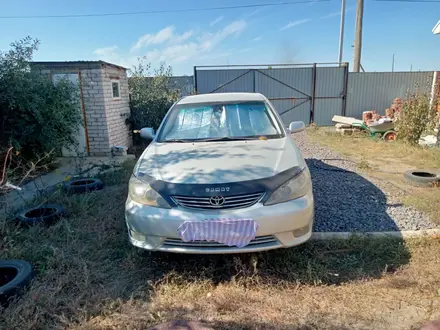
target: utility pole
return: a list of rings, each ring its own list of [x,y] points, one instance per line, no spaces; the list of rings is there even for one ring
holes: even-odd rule
[[[362,41],[362,34],[363,16],[364,0],[357,0],[356,17],[355,35],[354,46],[354,55],[353,68],[353,72],[359,72],[360,70],[361,59]]]
[[[342,0],[341,9],[341,16],[340,27],[339,46],[339,51],[338,62],[340,63],[342,62],[343,54],[343,44],[344,34],[345,16],[345,12],[346,0]]]
[[[393,54],[392,59],[392,72],[394,72],[395,57],[395,54]]]

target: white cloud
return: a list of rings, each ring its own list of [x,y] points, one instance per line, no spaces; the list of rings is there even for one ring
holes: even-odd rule
[[[128,68],[130,68],[137,63],[137,57],[128,55],[124,56],[120,54],[118,46],[114,45],[114,46],[99,48],[92,52],[98,60],[102,60],[122,66]]]
[[[161,51],[157,50],[159,49],[155,49],[151,51],[148,51],[145,55],[147,61],[150,62],[162,61],[163,59],[161,57]]]
[[[233,54],[229,52],[225,52],[223,53],[215,53],[213,54],[200,56],[200,59],[206,59],[213,60],[228,57],[232,55]]]
[[[321,17],[319,18],[324,19],[333,17],[340,16],[341,12],[339,11],[337,12],[333,12],[328,14]]]
[[[320,19],[324,19],[334,17],[342,15],[340,11],[334,11],[336,12],[332,12],[326,15],[320,17]],[[348,7],[345,9],[345,13],[346,13],[354,9],[356,7]]]
[[[111,55],[116,54],[116,52],[118,48],[118,46],[114,45],[114,46],[99,48],[93,51],[94,54],[106,57]]]
[[[205,54],[210,52],[223,41],[229,37],[235,36],[241,33],[246,28],[247,24],[245,20],[237,20],[227,25],[223,28],[214,33],[206,33],[198,38],[197,42],[191,42],[169,46],[159,52],[161,54],[151,53],[150,56],[161,61],[165,61],[170,63],[175,62],[182,62],[202,56]]]
[[[261,35],[259,36],[258,36],[252,39],[252,41],[258,41],[262,39],[262,35]]]
[[[159,31],[155,34],[146,34],[140,37],[137,42],[132,48],[132,50],[138,50],[146,46],[153,44],[160,44],[172,38],[174,29],[174,26],[169,26]]]
[[[252,50],[254,48],[243,48],[238,51],[240,52],[248,52]]]
[[[244,20],[238,20],[234,21],[215,33],[206,33],[199,39],[200,43],[200,47],[201,51],[209,51],[211,50],[225,39],[231,36],[235,36],[240,34],[247,26],[247,22]]]
[[[96,49],[93,53],[101,59],[127,67],[131,67],[137,63],[137,56],[145,56],[148,62],[156,63],[162,61],[171,65],[203,58],[218,58],[230,56],[232,50],[222,50],[220,46],[226,39],[238,36],[247,26],[247,21],[240,19],[231,22],[227,25],[213,32],[207,32],[197,35],[194,30],[190,30],[177,35],[173,26],[169,26],[153,34],[147,34],[141,37],[132,48],[131,51],[135,50],[136,54],[130,53],[120,53],[118,47],[114,46]],[[249,51],[249,49],[237,50],[240,51]]]
[[[221,21],[222,21],[224,17],[222,16],[217,17],[215,20],[214,20],[210,22],[210,26],[214,26],[215,25]]]
[[[154,62],[157,61],[165,61],[170,64],[184,62],[192,59],[209,58],[213,58],[210,54],[218,45],[226,39],[240,34],[245,29],[247,25],[246,21],[242,20],[236,20],[214,33],[205,33],[198,37],[195,41],[190,41],[185,43],[181,43],[193,37],[194,31],[188,31],[179,36],[174,36],[170,38],[168,46],[162,49],[156,49],[148,51],[145,55],[148,61]],[[215,58],[226,56],[224,52],[220,54],[214,54]],[[229,50],[227,54],[231,54]]]
[[[221,30],[219,34],[225,37],[226,37],[233,34],[237,34],[241,32],[246,28],[247,24],[248,23],[244,20],[236,20],[228,25],[222,30]]]
[[[264,9],[261,8],[258,8],[244,15],[244,17],[247,17],[248,18],[253,16]]]
[[[184,44],[171,46],[164,49],[161,53],[165,60],[169,62],[182,62],[187,60],[197,55],[198,51],[199,51],[198,46],[196,43],[192,42],[190,43]]]
[[[178,36],[173,37],[172,41],[176,43],[180,43],[184,41],[185,41],[193,36],[194,32],[195,31],[191,30],[186,32],[181,35],[176,35]]]
[[[146,34],[140,37],[136,43],[131,49],[132,52],[137,51],[148,46],[161,44],[167,41],[173,44],[178,44],[183,42],[187,40],[193,36],[194,32],[193,30],[187,31],[180,35],[176,35],[174,32],[175,29],[174,26],[169,26],[153,34]]]
[[[302,20],[298,20],[290,22],[286,25],[279,30],[281,31],[297,26],[308,22],[312,20],[310,19],[300,19]]]

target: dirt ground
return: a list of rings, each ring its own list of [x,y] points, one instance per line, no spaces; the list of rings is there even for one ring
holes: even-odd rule
[[[429,215],[434,222],[440,225],[440,213],[437,206],[440,205],[440,191],[439,187],[430,189],[417,187],[408,184],[404,179],[403,174],[406,170],[417,169],[435,169],[440,170],[440,148],[426,148],[408,145],[397,142],[389,143],[372,139],[361,133],[346,136],[342,136],[334,131],[334,128],[310,128],[307,132],[308,137],[314,142],[332,148],[357,163],[358,168],[370,176],[389,182],[397,188],[404,191],[405,195],[402,199],[403,203],[409,206],[412,206]]]
[[[128,163],[125,169],[102,177],[109,185],[102,191],[77,196],[55,195],[53,200],[65,204],[71,215],[50,227],[20,228],[4,215],[0,220],[0,259],[24,259],[32,262],[36,270],[36,277],[29,289],[19,298],[0,311],[0,329],[147,329],[155,324],[179,318],[202,321],[218,329],[418,329],[423,322],[440,317],[440,237],[433,237],[425,240],[369,239],[356,238],[346,241],[311,242],[295,248],[254,254],[217,256],[186,256],[144,252],[128,244],[123,216],[127,188],[126,183],[133,165]]]

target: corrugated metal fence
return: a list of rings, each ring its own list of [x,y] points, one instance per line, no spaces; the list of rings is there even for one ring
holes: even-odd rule
[[[194,90],[194,83],[193,76],[173,76],[169,78],[169,82],[170,87],[177,89],[180,91],[181,96],[185,96],[193,94]]]
[[[348,84],[347,102],[346,115],[351,117],[362,118],[362,111],[375,110],[384,115],[384,109],[389,108],[394,98],[399,97],[405,97],[407,91],[413,91],[417,88],[421,91],[428,93],[431,89],[433,76],[433,72],[373,72],[369,73],[349,73]]]
[[[270,99],[274,106],[280,114],[284,122],[288,122],[299,120],[306,122],[310,122],[310,104],[309,100],[312,92],[312,68],[285,68],[281,69],[261,69],[255,70],[251,69],[207,70],[201,70],[196,72],[197,80],[197,93],[226,92],[256,92],[261,93]]]
[[[208,69],[204,67],[195,70],[195,87],[198,93],[229,92],[255,92],[262,93],[271,101],[285,123],[298,120],[308,123],[312,121],[319,125],[325,125],[330,121],[333,113],[341,114],[345,108],[346,82],[348,69],[347,65],[320,66],[316,64],[307,64],[294,66],[258,66],[246,68]]]
[[[413,91],[417,88],[425,92],[429,92],[431,88],[433,72],[406,72],[348,73],[348,65],[319,66],[315,64],[290,67],[275,68],[266,66],[262,68],[258,66],[250,68],[221,68],[212,69],[204,67],[201,69],[195,68],[195,88],[198,93],[227,92],[258,92],[263,94],[271,100],[286,125],[295,120],[301,120],[308,124],[313,121],[317,126],[333,125],[331,120],[334,115],[343,115],[361,118],[363,111],[374,109],[384,114],[386,108],[390,106],[395,97],[404,97],[407,91]]]

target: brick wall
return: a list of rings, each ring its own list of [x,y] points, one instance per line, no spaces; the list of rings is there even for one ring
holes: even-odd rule
[[[90,156],[105,156],[110,155],[110,151],[109,132],[107,123],[106,102],[105,98],[106,98],[105,90],[106,87],[104,74],[102,69],[82,69],[81,73],[83,96],[86,117],[87,129],[90,152]]]
[[[133,143],[129,132],[129,128],[126,124],[126,120],[130,112],[129,103],[129,97],[128,80],[125,69],[123,69],[107,65],[103,67],[103,84],[107,124],[108,130],[109,144],[110,148],[113,146],[124,146],[129,147]],[[112,81],[119,81],[120,85],[120,99],[113,99]]]
[[[89,156],[110,156],[112,146],[123,146],[130,147],[132,142],[128,126],[124,123],[130,112],[129,105],[129,98],[128,81],[125,69],[119,68],[104,62],[88,62],[55,62],[39,64],[44,66],[40,69],[43,74],[64,73],[76,73],[80,72],[83,96],[85,116],[89,149]],[[120,98],[117,99],[113,98],[112,84],[112,80],[116,80],[120,82]]]

